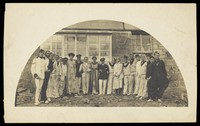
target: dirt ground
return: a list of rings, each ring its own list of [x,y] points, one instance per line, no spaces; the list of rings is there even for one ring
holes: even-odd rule
[[[58,98],[54,99],[48,104],[43,103],[38,106],[35,106],[36,107],[80,107],[187,107],[188,105],[187,101],[184,100],[179,97],[171,90],[168,89],[163,97],[163,99],[161,103],[157,101],[149,102],[147,102],[147,99],[140,100],[134,96],[107,95],[100,96],[98,95],[88,95],[76,97],[70,97],[66,96],[62,98]],[[22,103],[18,102],[16,106],[26,107],[30,106],[30,107],[34,106],[34,96],[27,96],[27,100],[26,98]],[[20,98],[20,96],[17,97]],[[171,95],[166,95],[169,94]]]

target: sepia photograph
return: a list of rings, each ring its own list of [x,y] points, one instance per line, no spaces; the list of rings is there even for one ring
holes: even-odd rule
[[[108,20],[94,20],[78,23],[64,28],[54,34],[45,41],[37,48],[28,61],[21,75],[16,92],[16,106],[53,106],[57,107],[61,106],[98,107],[153,107],[188,107],[188,101],[187,92],[182,75],[174,59],[165,47],[152,36],[148,33],[136,27],[123,22]]]
[[[54,122],[68,123],[93,122],[196,122],[196,97],[197,92],[196,61],[196,9],[195,4],[116,4],[67,4],[20,4],[8,3],[5,8],[4,63],[4,76],[5,80],[4,85],[4,98],[5,114],[4,119],[8,122],[45,122],[49,123]],[[19,15],[23,15],[20,19]]]

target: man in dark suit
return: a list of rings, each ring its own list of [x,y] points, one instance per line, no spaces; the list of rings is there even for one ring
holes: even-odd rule
[[[147,60],[147,68],[146,75],[145,79],[147,80],[147,84],[148,98],[148,102],[152,102],[153,100],[153,96],[155,89],[156,88],[154,83],[152,83],[152,78],[151,80],[152,74],[152,65],[154,61],[154,57],[149,54],[146,56]]]
[[[53,69],[50,64],[51,64],[52,60],[51,62],[51,58],[50,60],[49,58],[51,54],[51,52],[47,50],[45,53],[45,59],[48,65],[48,69],[45,73],[45,76],[42,88],[41,95],[41,101],[44,102],[47,100],[46,92],[49,80],[50,74]]]
[[[167,73],[165,68],[165,64],[163,60],[160,60],[159,56],[160,54],[156,51],[154,54],[155,61],[152,63],[152,67],[151,80],[152,85],[155,85],[152,87],[156,87],[152,90],[152,98],[153,100],[158,99],[159,102],[161,102],[161,99],[165,90],[168,86],[169,82],[166,76],[167,76]]]

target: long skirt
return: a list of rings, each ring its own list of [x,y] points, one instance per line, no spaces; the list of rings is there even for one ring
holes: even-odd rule
[[[90,73],[82,73],[82,84],[83,94],[88,94],[89,92],[89,83],[90,77]]]
[[[114,74],[112,73],[109,74],[108,83],[107,90],[107,94],[111,94],[113,90],[113,86],[114,78]]]
[[[73,73],[69,74],[71,73],[68,73],[68,92],[69,94],[74,93],[78,93],[78,89],[75,88],[77,88],[76,85],[76,79],[74,74]]]
[[[49,80],[49,84],[48,85],[46,95],[47,93],[47,98],[55,98],[59,97],[59,93],[58,89],[57,78],[55,74],[51,74]]]
[[[90,76],[91,74],[90,78],[90,82],[92,87],[92,94],[94,94],[98,93],[98,88],[99,88],[98,84],[99,86],[98,81],[99,83],[98,74],[98,70],[92,70]]]
[[[113,89],[117,89],[122,88],[122,78],[114,77],[113,85]]]

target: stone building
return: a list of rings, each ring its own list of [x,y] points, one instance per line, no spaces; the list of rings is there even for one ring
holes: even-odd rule
[[[187,95],[185,85],[181,73],[174,60],[170,53],[163,47],[161,43],[157,41],[154,37],[142,30],[138,28],[128,24],[122,22],[110,21],[97,20],[95,21],[89,21],[83,22],[64,28],[53,35],[44,42],[42,44],[36,51],[40,48],[45,50],[49,50],[63,57],[67,57],[68,53],[72,52],[76,54],[81,54],[84,56],[88,56],[90,60],[93,55],[97,56],[98,60],[103,57],[107,60],[105,61],[110,61],[112,57],[121,57],[124,55],[129,55],[130,53],[139,54],[153,53],[154,51],[158,51],[160,54],[160,58],[165,62],[166,68],[170,82],[169,88],[168,89],[168,93],[172,93],[170,89],[179,89],[175,93],[173,92],[174,96],[170,97],[178,97],[186,102],[187,102]],[[31,79],[26,80],[25,78],[31,78],[30,71],[30,66],[35,53],[33,53],[26,65],[20,79],[17,92],[19,92],[24,89],[25,90],[29,87],[31,94],[35,91]]]

